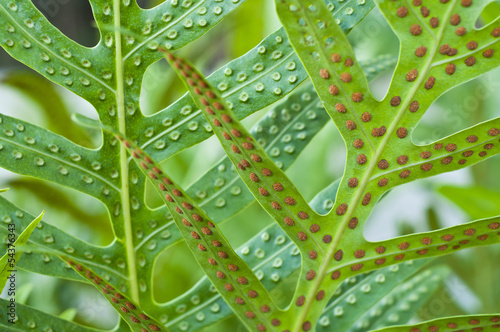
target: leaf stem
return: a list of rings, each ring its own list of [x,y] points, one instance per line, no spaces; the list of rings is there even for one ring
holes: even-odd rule
[[[121,189],[122,188],[121,200],[125,233],[125,243],[129,278],[130,290],[130,295],[133,301],[140,303],[139,296],[134,246],[133,241],[132,226],[130,210],[129,187],[129,167],[126,148],[120,144]],[[116,96],[118,113],[119,127],[119,131],[125,135],[127,134],[126,118],[124,102],[125,95],[124,92],[123,64],[121,42],[121,19],[120,0],[113,0],[114,23],[115,31],[115,60],[116,70],[117,92]]]

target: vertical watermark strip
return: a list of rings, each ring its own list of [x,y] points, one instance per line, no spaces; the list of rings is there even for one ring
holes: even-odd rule
[[[7,315],[9,323],[15,324],[16,320],[16,304],[15,300],[16,290],[16,276],[17,270],[15,269],[16,263],[16,245],[15,247],[16,237],[15,231],[16,227],[15,224],[12,222],[8,224],[7,258],[7,264],[6,269],[9,274],[7,278],[6,286],[7,290],[7,295],[9,298],[9,302],[7,306]]]

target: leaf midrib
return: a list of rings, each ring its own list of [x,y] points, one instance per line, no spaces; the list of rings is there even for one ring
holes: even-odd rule
[[[321,265],[312,287],[309,290],[304,306],[296,325],[294,329],[295,332],[300,332],[300,327],[310,310],[311,306],[314,302],[313,298],[328,272],[328,268],[339,245],[345,230],[351,218],[355,212],[363,196],[366,189],[370,182],[370,178],[377,164],[377,162],[387,146],[390,139],[401,119],[409,106],[413,96],[418,92],[431,67],[435,55],[438,50],[439,42],[442,38],[446,25],[442,24],[438,35],[434,40],[433,48],[422,72],[426,75],[420,75],[410,91],[410,93],[403,103],[375,152],[361,181],[351,205],[340,224],[332,244],[331,249],[327,254]],[[444,16],[445,22],[449,16],[457,1],[453,0],[449,6]],[[344,195],[339,193],[336,200]],[[333,209],[328,215],[330,217],[335,210]],[[385,105],[384,102],[379,105]]]
[[[125,233],[124,244],[126,248],[126,257],[128,270],[131,299],[137,303],[140,303],[135,253],[133,241],[133,233],[130,209],[129,173],[126,147],[120,143],[120,155],[121,185],[122,189],[121,200]],[[118,119],[119,123],[119,132],[126,136],[127,132],[125,105],[124,79],[121,37],[121,15],[120,0],[113,0],[113,5],[115,36],[115,59],[116,79],[117,91],[116,95]]]

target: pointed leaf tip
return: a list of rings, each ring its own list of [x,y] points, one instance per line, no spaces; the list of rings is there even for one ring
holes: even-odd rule
[[[74,122],[88,128],[95,129],[100,129],[104,131],[112,134],[118,137],[119,138],[121,137],[118,131],[111,127],[105,125],[100,122],[100,121],[92,119],[83,115],[78,113],[74,113],[71,117]]]
[[[89,128],[94,128],[94,129],[97,127],[100,128],[104,126],[98,121],[90,118],[78,113],[73,113],[71,116],[72,120],[78,124],[82,125]]]

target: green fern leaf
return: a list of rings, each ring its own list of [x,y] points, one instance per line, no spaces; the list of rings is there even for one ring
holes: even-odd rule
[[[162,57],[156,48],[179,49],[202,35],[243,2],[237,1],[219,3],[167,1],[149,10],[140,9],[134,1],[115,1],[111,3],[95,0],[91,4],[101,39],[94,48],[86,48],[69,39],[53,26],[30,1],[0,1],[0,16],[4,23],[2,46],[10,55],[31,67],[51,81],[64,87],[90,102],[95,108],[103,124],[118,129],[137,141],[156,158],[163,160],[211,135],[211,129],[205,122],[190,121],[196,111],[189,98],[183,97],[171,107],[151,117],[145,117],[140,110],[139,98],[144,72],[154,62]],[[153,211],[146,207],[144,200],[145,178],[112,136],[104,134],[104,144],[96,150],[86,149],[59,136],[22,120],[3,115],[0,119],[1,132],[0,139],[0,166],[17,173],[35,177],[78,190],[96,198],[104,204],[109,212],[116,239],[110,246],[103,248],[87,244],[42,221],[43,234],[32,238],[30,243],[51,249],[44,253],[32,252],[20,266],[31,271],[74,280],[80,280],[76,274],[59,262],[52,252],[57,251],[86,264],[116,287],[149,310],[156,307],[152,294],[151,278],[154,260],[164,249],[182,238],[172,226],[171,216],[165,208]],[[231,63],[234,82],[227,86],[227,91],[239,99],[242,87],[251,88],[255,92],[245,103],[248,107],[246,116],[282,98],[307,78],[282,29],[265,40],[247,55]],[[345,22],[346,31],[350,29],[374,7],[373,1],[368,1],[351,15],[335,9],[332,13]],[[12,218],[21,230],[26,227],[29,214],[1,199],[3,219]],[[252,71],[258,76],[252,77],[247,72],[245,80],[239,73],[257,53],[260,57]],[[226,66],[213,75],[220,83],[228,77]],[[253,82],[261,78],[267,88],[261,94]],[[283,75],[283,79],[275,80],[275,73]],[[145,266],[149,272],[138,274]],[[25,87],[26,83],[18,82],[16,86]],[[161,141],[165,135],[169,141]]]
[[[462,168],[481,161],[498,153],[499,118],[475,126],[426,146],[418,146],[411,142],[411,133],[425,111],[436,98],[448,89],[497,67],[494,57],[500,34],[498,20],[481,30],[474,30],[474,21],[487,3],[449,1],[435,2],[424,8],[421,1],[410,3],[403,1],[375,1],[400,40],[400,58],[386,97],[380,102],[373,97],[350,44],[339,26],[328,17],[328,9],[320,2],[308,3],[298,0],[276,0],[277,9],[291,42],[309,74],[318,94],[343,137],[347,147],[347,166],[332,210],[327,221],[317,224],[332,240],[323,264],[316,267],[316,282],[309,281],[303,274],[299,280],[296,305],[291,307],[292,317],[299,317],[291,327],[293,331],[309,331],[318,319],[318,308],[324,307],[317,298],[318,290],[330,295],[337,286],[336,280],[408,259],[438,255],[472,245],[481,245],[484,241],[499,242],[496,220],[481,220],[474,223],[429,233],[411,235],[402,241],[398,238],[375,244],[366,242],[361,230],[376,201],[390,188],[418,179]],[[438,252],[423,247],[432,242]],[[381,257],[390,252],[392,257]],[[327,269],[324,264],[333,265]]]

